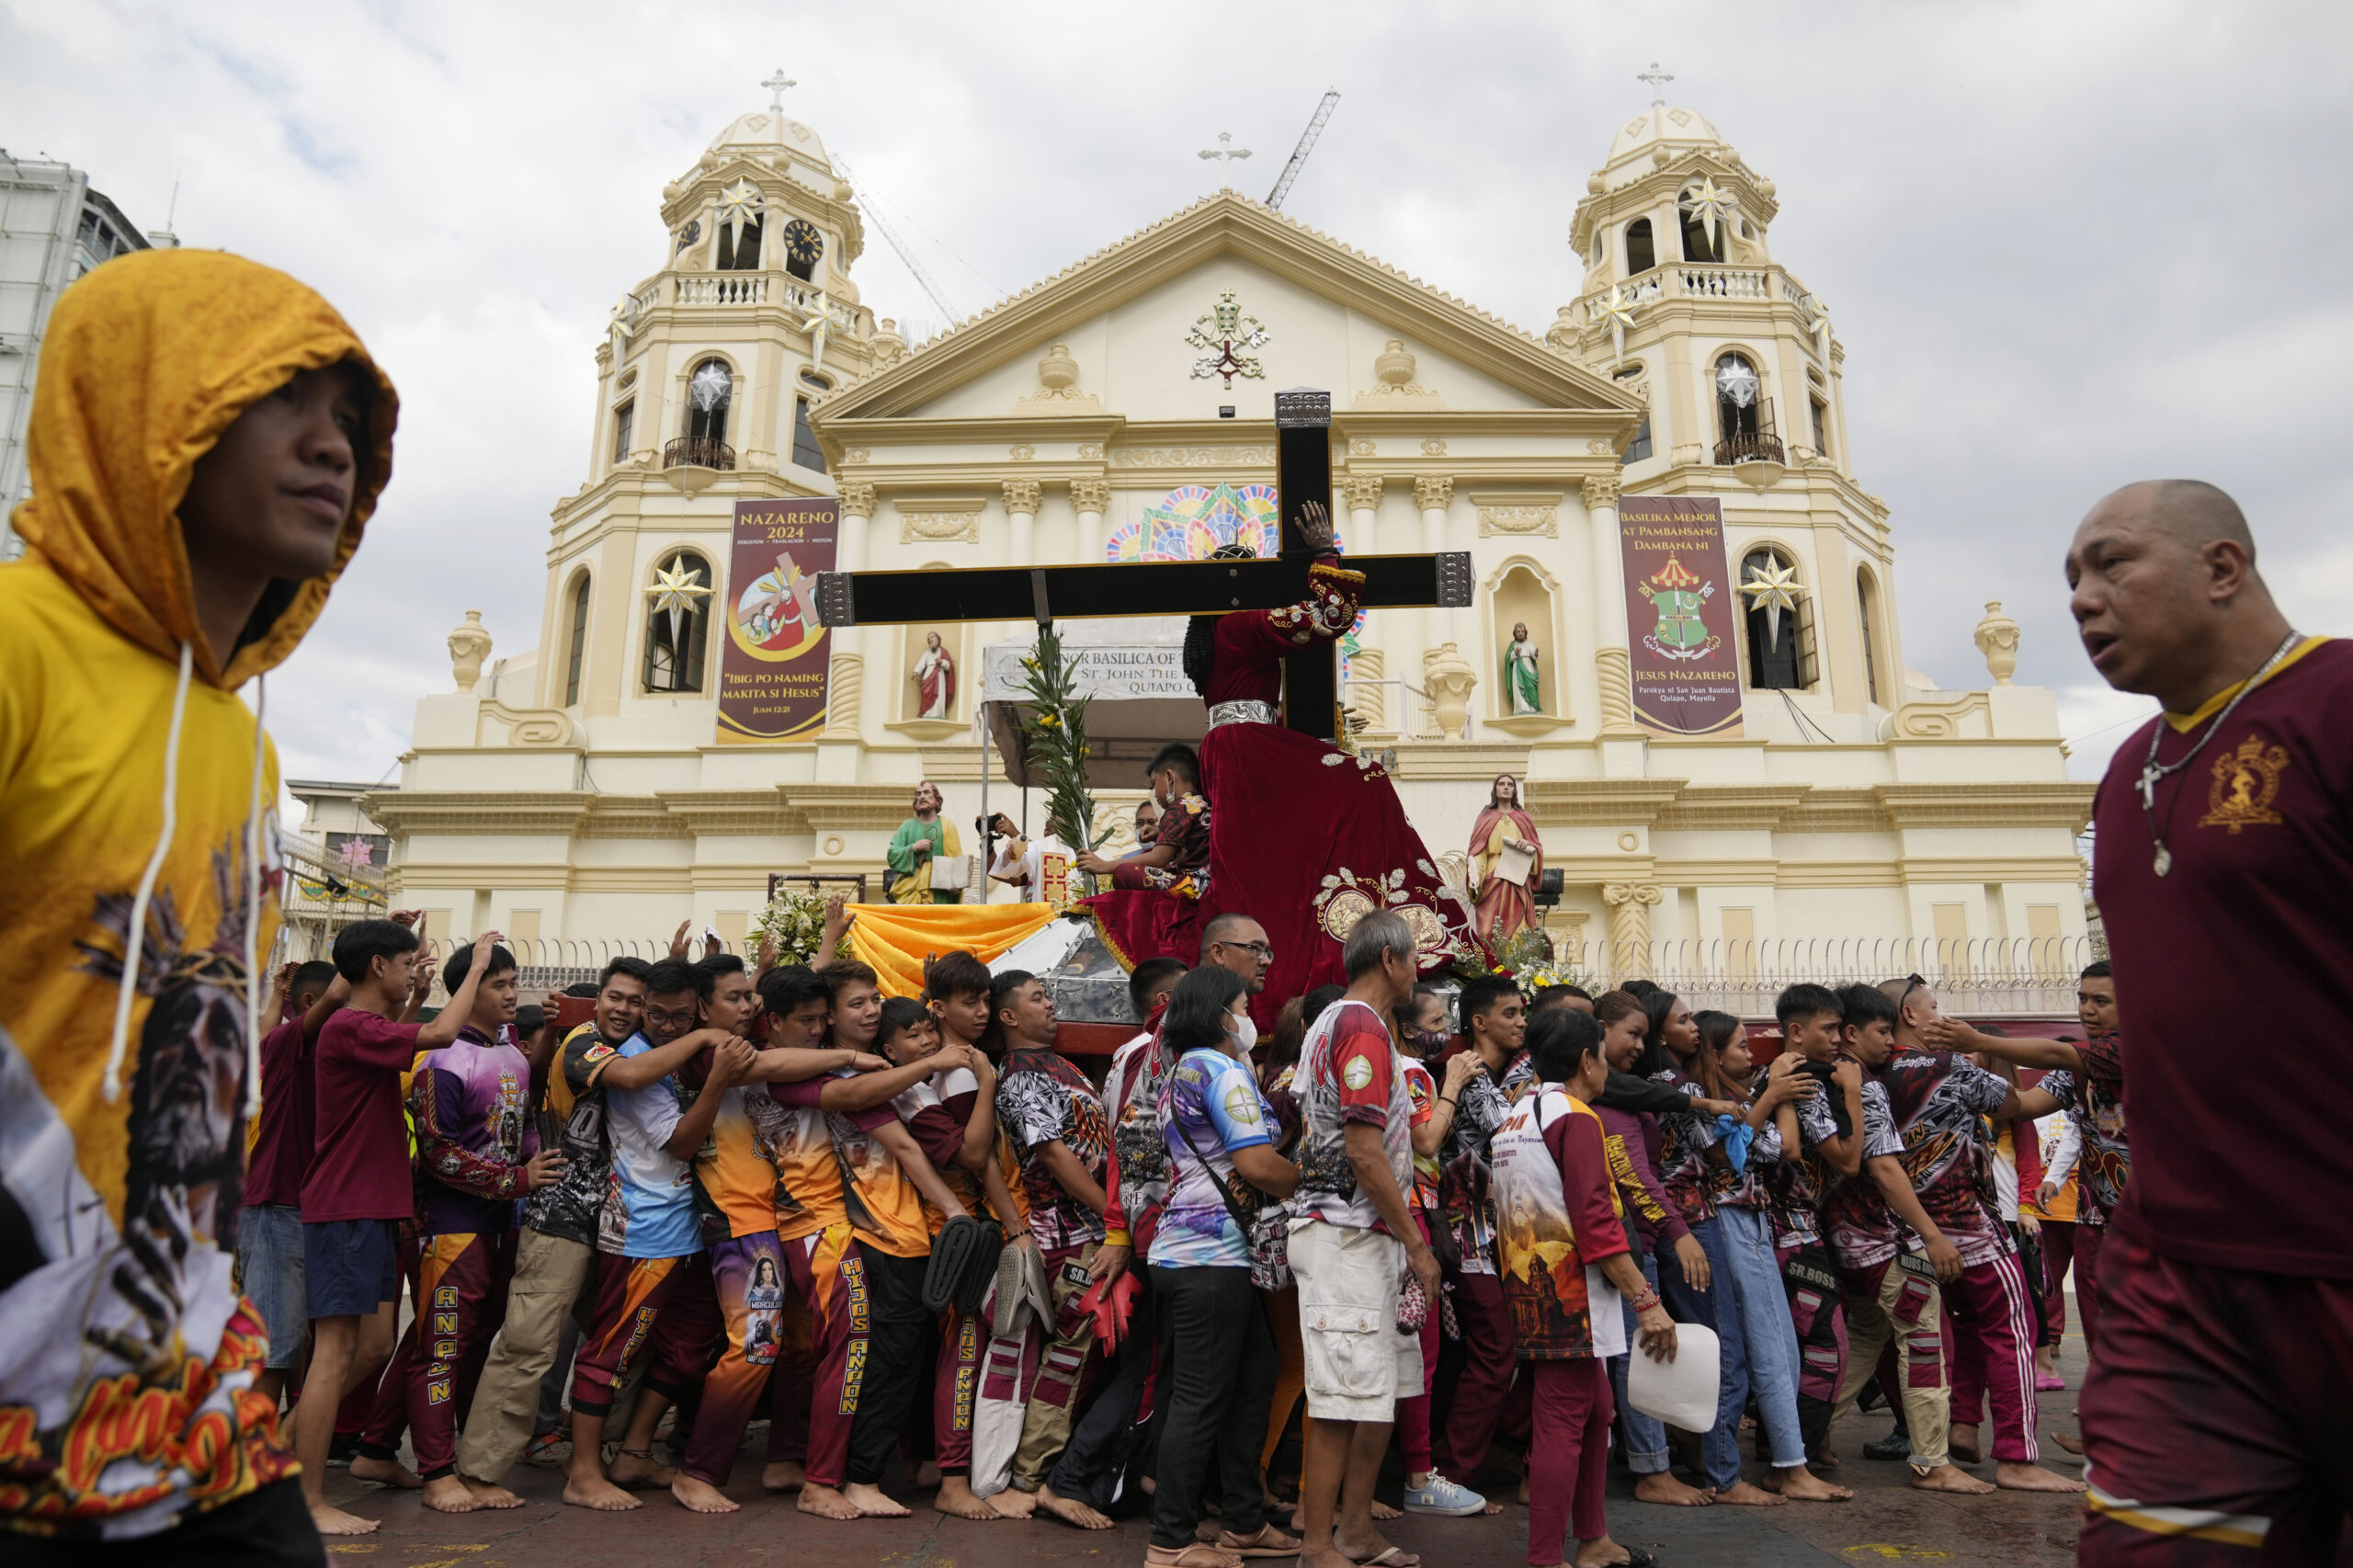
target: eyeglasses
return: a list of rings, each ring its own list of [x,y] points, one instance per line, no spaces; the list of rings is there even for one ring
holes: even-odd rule
[[[1924,977],[1916,973],[1908,975],[1906,987],[1896,1001],[1900,1018],[1905,1003],[1914,991],[1925,988],[1927,984]]]
[[[1271,962],[1275,951],[1269,943],[1264,941],[1245,942],[1218,942],[1212,946],[1226,947],[1252,953],[1263,961]]]

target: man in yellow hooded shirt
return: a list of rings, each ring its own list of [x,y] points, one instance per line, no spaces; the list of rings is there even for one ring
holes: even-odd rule
[[[258,1316],[231,1283],[262,973],[278,926],[274,756],[238,689],[287,658],[319,615],[389,475],[396,396],[351,329],[318,295],[280,273],[222,253],[157,250],[108,261],[64,292],[47,328],[27,444],[33,494],[13,519],[30,552],[0,571],[0,1528],[14,1532],[7,1562],[309,1563],[325,1562],[270,1400],[253,1388],[267,1348]]]

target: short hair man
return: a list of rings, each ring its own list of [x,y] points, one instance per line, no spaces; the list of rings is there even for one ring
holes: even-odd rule
[[[42,335],[24,449],[31,495],[14,514],[26,557],[0,566],[0,1062],[19,1121],[0,1161],[6,1319],[43,1324],[0,1371],[0,1404],[17,1436],[0,1462],[0,1531],[133,1540],[176,1529],[227,1554],[318,1551],[272,1402],[243,1397],[266,1368],[263,1326],[231,1287],[244,1157],[248,1054],[266,1020],[247,1016],[279,922],[264,815],[279,792],[276,756],[238,691],[293,654],[352,559],[390,470],[397,398],[357,336],[320,296],[285,275],[220,251],[142,250],[97,267],[62,295]],[[106,1390],[135,1387],[135,1417]]]
[[[1412,926],[1392,912],[1362,915],[1342,946],[1350,986],[1308,1031],[1293,1082],[1302,1115],[1302,1167],[1290,1257],[1300,1292],[1309,1428],[1299,1512],[1304,1565],[1325,1568],[1377,1560],[1392,1549],[1373,1528],[1370,1505],[1398,1401],[1422,1392],[1421,1346],[1414,1334],[1389,1335],[1377,1326],[1393,1324],[1408,1269],[1427,1301],[1438,1300],[1438,1262],[1412,1221],[1406,1196],[1414,1184],[1410,1096],[1392,1042],[1390,1017],[1410,994],[1417,974],[1417,945]],[[1367,1354],[1353,1325],[1366,1320],[1393,1355]]]
[[[1591,1015],[1594,1009],[1594,998],[1584,988],[1571,984],[1555,984],[1541,988],[1536,994],[1529,1008],[1530,1020],[1552,1009],[1563,1007]]]
[[[1465,1357],[1444,1428],[1435,1434],[1433,1462],[1438,1475],[1469,1489],[1492,1442],[1518,1365],[1510,1320],[1494,1259],[1495,1213],[1489,1195],[1488,1142],[1519,1096],[1537,1080],[1523,1046],[1529,1023],[1522,997],[1511,977],[1488,973],[1463,982],[1459,1005],[1470,1051],[1480,1066],[1461,1083],[1439,1151],[1439,1221],[1450,1230],[1459,1264],[1453,1296]]]
[[[598,1217],[612,1167],[605,1132],[605,1087],[636,1088],[661,1079],[656,1054],[622,1059],[620,1048],[642,1028],[649,964],[635,957],[611,959],[596,984],[593,1017],[563,1036],[551,1066],[540,1111],[542,1144],[561,1149],[565,1161],[554,1182],[536,1187],[525,1202],[505,1316],[484,1362],[460,1442],[457,1460],[460,1475],[494,1486],[501,1484],[535,1436],[553,1427],[543,1421],[541,1389],[558,1357],[575,1302],[594,1274]]]
[[[2100,847],[2093,875],[2131,1043],[2133,1176],[2101,1242],[2100,1346],[2078,1406],[2096,1483],[2079,1551],[2086,1563],[2168,1550],[2147,1539],[2175,1518],[2210,1512],[2236,1531],[2227,1547],[2317,1560],[2335,1549],[2343,1481],[2326,1466],[2336,1413],[2353,1404],[2353,1212],[2302,1198],[2353,1187],[2347,1095],[2336,1080],[2312,1076],[2304,1034],[2293,1027],[2234,1031],[2227,1051],[2214,1049],[2211,978],[2219,972],[2280,1020],[2334,1017],[2353,983],[2353,929],[2340,908],[2353,869],[2344,803],[2353,796],[2353,643],[2295,633],[2257,570],[2254,537],[2235,502],[2211,484],[2179,480],[2133,483],[2101,500],[2078,527],[2066,559],[2072,609],[2091,663],[2112,687],[2157,698],[2164,713],[2118,746],[2093,808]],[[2178,1334],[2184,1320],[2241,1324],[2219,1355]],[[2175,1415],[2186,1407],[2244,1441],[2206,1442]],[[2227,1548],[2177,1535],[2175,1561]],[[2252,1083],[2300,1085],[2288,1096],[2249,1096]]]
[[[1211,919],[1201,931],[1201,962],[1231,971],[1244,979],[1253,998],[1263,993],[1275,954],[1263,925],[1245,914],[1228,913]]]
[[[236,1244],[245,1294],[259,1313],[271,1343],[266,1369],[256,1378],[255,1388],[275,1403],[303,1359],[309,1323],[303,1290],[300,1189],[315,1149],[314,1051],[318,1032],[337,1004],[327,1000],[338,974],[331,961],[314,960],[280,967],[268,1016],[278,1020],[262,1043],[262,1108],[246,1170]]]

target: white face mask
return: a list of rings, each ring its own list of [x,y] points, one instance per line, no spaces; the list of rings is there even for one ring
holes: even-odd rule
[[[1238,1016],[1229,1013],[1229,1031],[1237,1042],[1240,1053],[1245,1055],[1255,1049],[1258,1037],[1254,1019],[1246,1013]]]

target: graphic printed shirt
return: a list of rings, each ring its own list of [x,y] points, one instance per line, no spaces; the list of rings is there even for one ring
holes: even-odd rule
[[[1506,1086],[1517,1074],[1521,1086],[1533,1082],[1533,1071],[1523,1050],[1496,1075],[1483,1067],[1466,1081],[1458,1096],[1455,1114],[1438,1151],[1440,1212],[1454,1234],[1462,1273],[1492,1275],[1496,1272],[1493,1253],[1495,1220],[1490,1191],[1488,1142],[1511,1112],[1512,1096]]]
[[[1863,1115],[1861,1163],[1853,1177],[1839,1177],[1824,1160],[1818,1164],[1827,1186],[1821,1203],[1820,1228],[1844,1270],[1856,1273],[1890,1261],[1903,1249],[1921,1250],[1922,1243],[1901,1225],[1887,1206],[1867,1165],[1875,1157],[1904,1155],[1904,1148],[1883,1086],[1866,1073],[1859,1093]],[[1809,1152],[1817,1151],[1823,1142],[1841,1136],[1825,1094],[1797,1104],[1802,1136]]]
[[[1166,1199],[1169,1176],[1158,1103],[1167,1067],[1158,1045],[1157,1028],[1149,1028],[1123,1045],[1114,1056],[1104,1082],[1113,1149],[1105,1219],[1107,1234],[1116,1241],[1118,1232],[1132,1239],[1139,1229],[1148,1233]]]
[[[1249,1069],[1243,1062],[1210,1047],[1188,1051],[1162,1085],[1157,1103],[1172,1184],[1147,1257],[1151,1265],[1168,1267],[1228,1267],[1247,1268],[1251,1262],[1249,1238],[1235,1221],[1211,1176],[1211,1170],[1246,1211],[1265,1199],[1234,1169],[1233,1154],[1240,1150],[1271,1143],[1272,1113]]]
[[[610,1160],[608,1187],[600,1216],[598,1248],[602,1252],[630,1258],[687,1257],[704,1245],[697,1216],[692,1165],[671,1155],[665,1147],[683,1116],[674,1078],[667,1077],[639,1088],[606,1090]],[[641,1032],[623,1044],[619,1053],[625,1060],[654,1049]]]
[[[1658,1117],[1662,1142],[1658,1172],[1664,1189],[1688,1227],[1714,1219],[1711,1165],[1706,1152],[1716,1142],[1713,1119],[1697,1109]],[[1670,1067],[1650,1075],[1653,1081],[1667,1085],[1692,1098],[1705,1097],[1703,1086],[1678,1071]]]
[[[1995,1114],[2007,1100],[2008,1082],[1962,1058],[1942,1052],[1899,1051],[1879,1071],[1904,1150],[1901,1159],[1927,1217],[1957,1249],[1965,1267],[1981,1264],[2016,1251],[2006,1225],[1998,1217],[1989,1153],[1982,1136],[1983,1119]]]
[[[1438,1085],[1424,1062],[1409,1058],[1401,1062],[1412,1108],[1411,1129],[1416,1131],[1429,1121],[1438,1096]],[[1438,1154],[1424,1155],[1417,1152],[1414,1155],[1415,1179],[1409,1203],[1435,1220],[1438,1204],[1441,1165]]]
[[[854,1113],[824,1112],[844,1177],[844,1201],[848,1219],[860,1244],[896,1257],[921,1257],[929,1254],[931,1231],[927,1209],[919,1189],[903,1170],[896,1156],[871,1135],[876,1129],[897,1123],[894,1108],[886,1102]],[[828,1079],[821,1076],[803,1085],[769,1085],[770,1091],[784,1090],[815,1103]],[[844,1068],[830,1075],[835,1078],[856,1077],[856,1070]]]
[[[1186,901],[1198,901],[1207,892],[1211,806],[1199,794],[1188,794],[1163,811],[1154,846],[1174,846],[1174,858],[1163,867],[1141,867],[1120,862],[1112,873],[1112,885],[1118,889],[1163,891]]]
[[[1325,1009],[1304,1040],[1293,1081],[1302,1116],[1302,1178],[1291,1202],[1299,1217],[1357,1229],[1388,1230],[1372,1203],[1359,1189],[1345,1147],[1345,1126],[1355,1121],[1381,1127],[1383,1149],[1400,1195],[1411,1192],[1414,1175],[1411,1139],[1412,1103],[1385,1024],[1372,1006],[1345,998]]]
[[[1031,1233],[1041,1250],[1052,1255],[1104,1239],[1103,1217],[1063,1191],[1037,1153],[1048,1142],[1060,1141],[1098,1183],[1104,1178],[1110,1144],[1109,1120],[1089,1081],[1068,1060],[1051,1049],[1026,1047],[1009,1051],[1004,1058],[997,1091],[997,1117],[1018,1152],[1023,1185],[1028,1196]]]
[[[1650,1152],[1657,1137],[1653,1117],[1598,1104],[1593,1108],[1602,1122],[1605,1152],[1617,1187],[1620,1211],[1635,1225],[1639,1239],[1646,1248],[1662,1237],[1671,1242],[1689,1233],[1678,1214],[1672,1209],[1656,1176]]]
[[[1540,1085],[1516,1107],[1489,1143],[1497,1210],[1501,1284],[1518,1350],[1533,1360],[1596,1356],[1596,1312],[1620,1313],[1617,1291],[1587,1277],[1592,1265],[1630,1251],[1606,1151],[1601,1119],[1592,1108],[1555,1085]],[[1603,1324],[1622,1334],[1622,1318]]]
[[[598,1080],[608,1062],[619,1059],[620,1051],[601,1038],[592,1022],[576,1026],[563,1040],[546,1087],[545,1109],[566,1164],[556,1181],[535,1190],[525,1201],[524,1223],[529,1230],[593,1247],[597,1240],[598,1216],[608,1185],[610,1160],[606,1133],[607,1107]]]
[[[469,1024],[451,1044],[421,1056],[414,1072],[407,1103],[416,1139],[416,1210],[424,1234],[501,1234],[512,1227],[515,1202],[528,1191],[525,1164],[537,1150],[537,1134],[525,1113],[530,1074],[528,1058],[503,1036],[498,1041]]]
[[[2076,1130],[2076,1222],[2104,1226],[2121,1203],[2131,1174],[2131,1152],[2126,1128],[2122,1049],[2117,1033],[2093,1035],[2076,1047],[2086,1070],[2081,1076],[2065,1069],[2046,1074],[2038,1085],[2058,1100]]]

